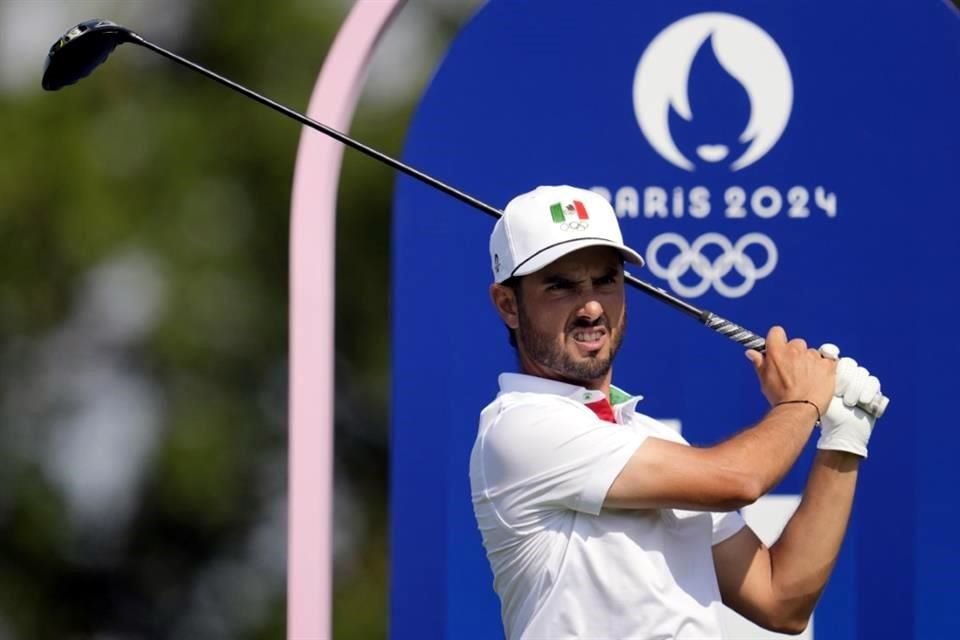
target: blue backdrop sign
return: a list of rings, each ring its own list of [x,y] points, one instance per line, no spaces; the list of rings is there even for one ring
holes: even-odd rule
[[[575,184],[603,193],[616,209],[627,242],[648,259],[637,275],[761,333],[776,323],[814,343],[835,342],[878,374],[893,402],[878,427],[863,471],[851,530],[808,637],[845,639],[960,637],[960,623],[951,610],[958,570],[954,486],[946,476],[960,441],[949,404],[929,401],[956,391],[949,371],[960,355],[954,339],[920,349],[916,336],[944,336],[957,309],[953,240],[958,232],[954,162],[960,153],[960,20],[950,5],[933,0],[873,3],[721,1],[607,2],[495,0],[485,4],[454,41],[415,113],[404,160],[498,207],[537,184]],[[397,183],[394,225],[393,313],[392,630],[393,638],[502,638],[498,602],[472,513],[467,468],[479,412],[497,394],[496,374],[516,367],[506,335],[488,300],[490,218],[405,177]],[[628,334],[615,366],[615,383],[644,397],[642,412],[675,422],[695,445],[717,442],[756,420],[766,407],[742,349],[642,294],[631,294]],[[788,498],[802,492],[813,444],[775,493]]]

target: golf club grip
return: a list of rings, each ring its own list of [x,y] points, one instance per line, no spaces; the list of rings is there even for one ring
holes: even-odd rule
[[[765,351],[765,340],[758,335],[709,311],[704,310],[700,315],[700,321],[709,328],[725,336],[749,349],[754,349],[761,352]]]
[[[754,349],[761,352],[765,352],[765,340],[761,337],[746,329],[708,311],[703,311],[700,319],[704,325],[740,344],[749,349]],[[882,417],[889,403],[889,399],[881,393],[877,393],[874,398],[867,402],[861,402],[856,406],[866,413],[876,418]]]

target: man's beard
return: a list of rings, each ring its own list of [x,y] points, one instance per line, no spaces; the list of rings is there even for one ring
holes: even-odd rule
[[[606,328],[611,342],[609,357],[595,355],[583,360],[574,360],[565,348],[567,335],[565,332],[563,344],[555,344],[555,336],[541,333],[533,327],[521,304],[518,308],[519,316],[519,330],[518,340],[522,343],[529,358],[538,364],[558,373],[563,379],[573,382],[587,382],[601,378],[608,373],[622,341],[626,324],[626,311],[619,327],[615,330],[599,319],[593,323],[579,318],[566,332],[576,329],[602,326]]]

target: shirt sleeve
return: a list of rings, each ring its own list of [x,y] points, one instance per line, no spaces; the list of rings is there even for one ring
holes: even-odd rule
[[[738,532],[745,526],[745,522],[739,512],[735,511],[729,512],[711,512],[713,526],[712,541],[712,545],[716,545],[731,537]]]
[[[539,400],[504,404],[500,413],[481,437],[481,460],[484,490],[506,524],[514,526],[537,523],[544,513],[561,509],[571,509],[594,515],[599,514],[608,490],[630,457],[646,437],[630,427],[603,422],[588,412],[562,399],[546,398]]]

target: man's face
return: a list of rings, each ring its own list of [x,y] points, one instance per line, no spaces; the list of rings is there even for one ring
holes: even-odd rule
[[[618,251],[607,247],[589,247],[567,255],[539,271],[522,278],[516,308],[515,328],[521,364],[527,373],[593,387],[609,382],[609,374],[614,356],[622,340],[625,327],[624,285],[622,260]]]

